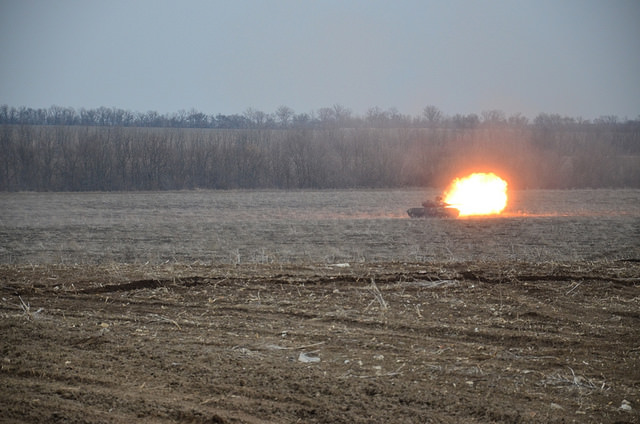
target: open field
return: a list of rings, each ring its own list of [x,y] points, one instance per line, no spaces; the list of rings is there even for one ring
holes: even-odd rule
[[[47,194],[41,193],[0,194],[0,415],[5,422],[21,422],[404,423],[636,423],[640,415],[640,190],[595,191],[542,191],[513,193],[508,213],[504,217],[479,219],[409,220],[404,210],[435,194],[416,191],[88,193]]]
[[[399,263],[359,264],[350,267],[298,265],[195,266],[2,266],[0,409],[6,422],[109,422],[316,423],[488,423],[635,423],[640,419],[640,266],[632,262],[543,264],[503,263],[431,264]]]
[[[454,220],[410,220],[405,210],[437,195],[436,191],[345,190],[341,191],[222,191],[115,193],[0,193],[0,263],[145,263],[158,264],[167,262],[190,263],[333,263],[337,262],[509,260],[545,261],[640,258],[640,190],[515,191],[511,193],[506,216],[498,218],[473,218]]]

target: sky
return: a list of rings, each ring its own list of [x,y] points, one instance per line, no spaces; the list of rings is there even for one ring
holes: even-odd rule
[[[208,114],[240,114],[250,108],[272,114],[282,104],[301,114],[338,104],[362,116],[369,108],[396,109],[402,114],[420,115],[425,106],[434,105],[449,115],[501,110],[508,116],[520,113],[532,119],[541,112],[588,119],[609,115],[636,120],[640,115],[640,2],[636,0],[387,0],[222,0],[0,0],[0,104],[44,108],[54,105],[77,108],[115,107],[139,112],[154,111],[166,113],[195,109]]]

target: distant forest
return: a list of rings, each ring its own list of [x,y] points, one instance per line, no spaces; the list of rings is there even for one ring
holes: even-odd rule
[[[339,105],[320,109],[310,114],[298,114],[284,105],[271,114],[248,108],[242,115],[207,115],[193,110],[164,115],[155,112],[137,113],[115,108],[75,109],[55,106],[45,109],[17,108],[4,105],[0,108],[0,191],[111,191],[120,190],[364,188],[443,187],[453,178],[472,171],[493,171],[505,177],[513,188],[640,188],[640,119],[621,120],[615,116],[604,116],[592,121],[553,114],[541,114],[531,121],[520,114],[509,116],[495,110],[474,114],[447,116],[435,106],[426,106],[421,116],[404,116],[393,109],[372,108],[362,117]]]

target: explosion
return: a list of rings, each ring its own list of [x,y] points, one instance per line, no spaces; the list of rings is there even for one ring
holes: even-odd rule
[[[460,211],[460,216],[500,214],[506,206],[507,202],[507,182],[493,173],[474,173],[466,177],[455,179],[444,193],[444,202]]]

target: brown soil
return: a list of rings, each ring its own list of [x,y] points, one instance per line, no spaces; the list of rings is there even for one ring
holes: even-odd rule
[[[0,266],[0,338],[1,342],[0,415],[5,422],[175,422],[238,423],[389,423],[580,422],[631,423],[640,421],[640,264],[633,261],[577,262],[555,264],[497,263],[420,264],[390,263],[338,265],[156,266]]]

